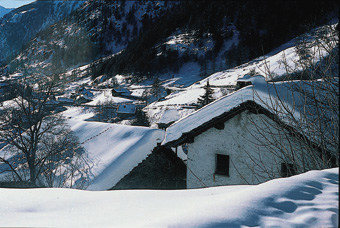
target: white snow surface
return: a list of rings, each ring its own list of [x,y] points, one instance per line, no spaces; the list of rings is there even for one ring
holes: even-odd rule
[[[88,191],[69,189],[0,189],[0,227],[7,227],[338,227],[338,206],[339,168],[327,169],[329,170],[312,171],[292,177],[276,179],[257,185],[228,186],[188,190],[140,190]]]
[[[164,138],[164,131],[142,127],[136,127],[98,122],[89,122],[84,120],[90,118],[93,114],[84,112],[79,108],[71,108],[64,112],[64,115],[69,118],[68,122],[72,130],[78,137],[80,142],[88,153],[90,160],[94,162],[94,166],[91,170],[93,174],[93,178],[90,183],[88,190],[105,190],[111,188],[151,153],[153,148]]]

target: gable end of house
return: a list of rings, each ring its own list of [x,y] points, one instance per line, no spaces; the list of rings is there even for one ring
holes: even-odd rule
[[[309,146],[318,152],[320,156],[320,158],[325,155],[326,157],[325,159],[330,162],[331,166],[335,167],[337,163],[336,160],[337,158],[329,151],[324,151],[314,142],[291,126],[285,123],[276,115],[252,100],[249,100],[242,103],[238,106],[208,121],[194,129],[188,132],[183,133],[180,138],[169,142],[164,145],[166,148],[176,147],[185,143],[194,143],[195,137],[208,130],[213,127],[219,130],[224,130],[224,123],[234,117],[247,110],[253,114],[262,114],[266,116],[270,119],[277,123],[281,128],[287,131],[289,135],[305,142]]]

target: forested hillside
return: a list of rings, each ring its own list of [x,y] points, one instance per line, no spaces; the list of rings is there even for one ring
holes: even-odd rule
[[[63,19],[79,7],[84,1],[65,1],[57,0],[55,1],[37,1],[13,10],[0,19],[0,65],[3,65],[7,63],[19,53],[26,43],[30,41],[38,32],[47,28],[51,25]]]
[[[1,53],[3,64],[9,63],[7,70],[10,73],[20,72],[47,75],[59,74],[78,66],[91,63],[91,72],[92,79],[105,74],[109,78],[117,74],[132,75],[134,79],[138,81],[164,74],[170,74],[178,72],[184,64],[192,62],[198,64],[200,68],[200,74],[203,78],[214,72],[239,65],[264,54],[313,27],[326,23],[338,14],[338,9],[335,1],[268,1],[262,0],[194,1],[124,1],[91,0],[87,1],[70,1],[68,5],[64,2],[39,1],[15,10],[2,19],[0,29],[6,36],[2,43],[15,48],[3,49]],[[58,12],[59,7],[69,7],[68,14]],[[33,16],[44,7],[52,8],[37,16]],[[9,58],[21,48],[20,54],[13,58]],[[21,23],[13,24],[13,20],[19,20]],[[22,33],[28,29],[30,33]],[[23,39],[10,38],[15,36]],[[31,17],[26,22],[26,17]]]
[[[20,71],[25,68],[29,72],[37,72],[47,74],[58,74],[63,72],[68,68],[91,62],[95,60],[118,52],[125,48],[131,41],[144,31],[144,27],[156,20],[159,16],[164,14],[167,8],[172,6],[175,2],[133,1],[95,1],[91,0],[86,2],[75,12],[59,22],[38,33],[30,42],[26,44],[19,56],[18,56],[10,62],[10,72]]]
[[[336,15],[335,1],[268,1],[231,0],[227,1],[184,1],[158,20],[146,27],[145,32],[131,42],[123,52],[105,62],[95,76],[103,74],[117,74],[152,75],[165,72],[176,72],[185,62],[194,61],[199,63],[203,71],[207,71],[207,65],[213,66],[209,69],[214,72],[220,65],[224,68],[235,66],[269,52],[274,48],[303,33],[312,27],[324,23]],[[188,46],[172,48],[168,41],[173,36],[182,36],[182,43],[188,42]]]

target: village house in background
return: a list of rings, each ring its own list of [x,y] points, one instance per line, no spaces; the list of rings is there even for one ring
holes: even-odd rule
[[[131,95],[131,91],[130,91],[126,88],[115,88],[113,89],[112,90],[112,96],[122,97],[126,97]]]
[[[135,115],[136,111],[136,105],[134,104],[119,104],[116,112],[118,116],[118,117],[122,118],[126,118],[133,117]]]

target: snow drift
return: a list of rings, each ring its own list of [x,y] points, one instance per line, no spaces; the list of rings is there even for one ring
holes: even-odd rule
[[[231,186],[200,189],[171,191],[165,190],[128,190],[93,192],[69,189],[28,189],[24,190],[12,189],[0,189],[0,226],[33,227],[338,227],[338,198],[339,168],[318,171],[312,171],[292,177],[272,180],[262,184],[250,186]]]

